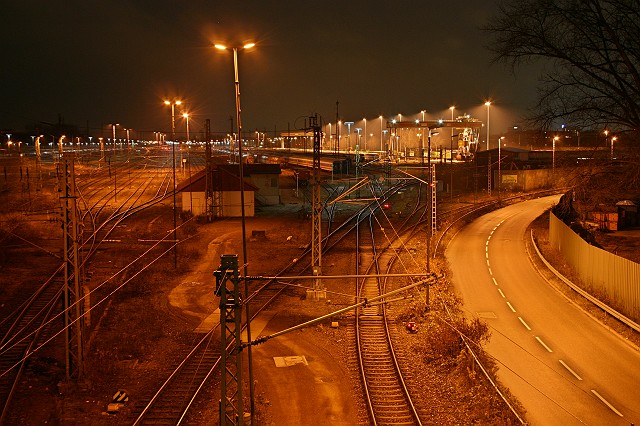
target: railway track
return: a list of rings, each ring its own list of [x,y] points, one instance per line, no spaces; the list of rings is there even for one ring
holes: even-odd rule
[[[63,283],[60,276],[63,264],[36,292],[17,309],[0,322],[0,424],[4,424],[12,398],[17,391],[25,366],[25,360],[41,341],[47,337],[52,314],[59,310],[60,299],[63,289]]]
[[[170,424],[175,425],[183,424],[191,405],[196,399],[205,382],[211,377],[219,366],[221,356],[200,360],[195,349],[185,356],[181,364],[169,374],[167,379],[159,388],[146,404],[137,406],[134,410],[131,420],[134,425]],[[353,232],[359,222],[365,219],[366,215],[380,207],[378,201],[371,201],[338,225],[324,238],[323,252],[331,251]],[[287,288],[286,284],[274,279],[257,285],[253,285],[246,300],[251,305],[251,319],[255,318],[264,310]],[[310,255],[311,248],[307,248],[297,261],[285,266],[278,275],[288,274],[301,275],[311,268],[304,260]],[[201,371],[206,373],[192,376],[192,380],[176,379],[191,370],[183,366],[198,364]],[[168,403],[177,399],[173,396],[176,392],[182,395],[190,395],[190,397],[180,399],[181,404]],[[396,186],[386,193],[377,192],[384,200],[392,193],[398,190],[401,186]],[[218,340],[211,336],[206,340],[211,343],[219,345]],[[231,342],[227,350],[228,352],[236,342]],[[246,326],[246,318],[243,318],[243,330]],[[216,349],[209,349],[213,354]]]
[[[369,420],[372,425],[421,425],[419,415],[403,376],[388,325],[386,311],[386,304],[384,300],[380,303],[359,308],[355,317],[355,342],[357,358],[364,391],[365,402],[368,410]],[[396,238],[391,241],[381,242],[377,241],[376,233],[380,234],[380,221],[388,218],[377,219],[372,212],[356,229],[356,238],[357,274],[374,276],[361,279],[356,288],[357,300],[372,299],[385,293],[387,289],[387,279],[378,275],[389,273],[402,248],[401,238]],[[398,233],[407,233],[418,227],[425,209],[421,209],[420,198],[420,190],[418,190],[417,197],[411,214],[398,227]]]
[[[162,387],[159,395],[150,397],[151,402],[138,410],[145,415],[136,424],[179,424],[195,399],[204,382],[209,379],[217,367],[220,357],[218,346],[213,337],[209,335],[207,340],[203,340],[200,348],[196,347]],[[95,190],[95,199],[84,200],[87,211],[93,211],[85,217],[95,222],[91,225],[93,238],[98,242],[110,235],[117,225],[136,212],[162,201],[171,194],[168,184],[169,180],[164,170],[156,173],[163,176],[162,183],[158,188],[151,189],[151,180],[138,186],[125,197],[125,192],[119,192],[122,201],[119,208],[105,219],[97,220],[105,203],[99,192]],[[2,390],[14,388],[19,379],[19,374],[12,376],[14,371],[22,371],[24,364],[19,362],[32,352],[43,339],[42,335],[37,335],[25,326],[19,324],[26,322],[34,325],[36,330],[44,330],[43,324],[48,324],[48,320],[39,323],[34,319],[30,320],[29,315],[36,317],[35,313],[43,310],[36,302],[24,312],[33,312],[20,319],[15,318],[12,328],[23,330],[22,336],[29,335],[36,336],[19,353],[13,354],[13,348],[18,349],[16,334],[5,330],[5,322],[0,323],[0,336],[5,336],[0,351],[2,358],[0,380],[18,377],[7,382],[0,382]],[[351,217],[332,231],[324,240],[325,250],[330,250],[337,245],[365,218],[372,219],[372,213],[362,214],[362,210],[370,212],[380,208],[380,201],[375,201],[363,207],[360,213]],[[253,287],[247,300],[251,302],[253,318],[270,303],[287,287],[283,284],[275,281]],[[302,261],[309,251],[308,249],[298,263],[289,265],[282,272],[303,273],[305,268]],[[373,194],[381,200],[402,186],[399,185],[386,193],[381,186],[372,188]],[[56,292],[41,297],[50,302],[47,306],[53,313],[54,302],[60,299]],[[370,284],[364,292],[373,294],[380,291],[380,282]],[[365,316],[372,317],[380,316],[380,311],[384,312],[384,308],[376,308],[375,313],[372,308]],[[0,400],[3,404],[3,414],[12,395],[8,391],[6,399]],[[375,259],[379,257],[372,251],[370,256]],[[108,221],[115,225],[105,228]],[[149,191],[155,191],[155,195],[149,195]],[[100,186],[99,180],[92,184]],[[100,179],[105,179],[106,174],[102,174]],[[0,393],[0,398],[5,398],[4,393]],[[372,241],[371,248],[376,245]]]
[[[63,264],[28,298],[16,309],[0,321],[0,424],[4,424],[10,408],[12,398],[18,390],[27,359],[54,337],[62,333],[59,322],[62,306],[61,297],[64,287]],[[123,197],[117,208],[105,218],[98,220],[99,214],[104,207],[104,194],[99,191],[88,191],[90,195],[84,197],[81,192],[79,199],[86,209],[81,216],[86,224],[85,229],[89,231],[80,248],[86,254],[81,261],[82,266],[94,257],[100,244],[125,220],[135,214],[164,200],[170,193],[164,178],[159,189],[152,187],[152,178],[146,178]],[[88,182],[83,182],[81,177],[78,186],[82,185],[104,187],[104,180],[109,178],[106,173],[88,176]],[[151,258],[154,254],[149,250],[146,255]],[[130,182],[136,181],[134,176]],[[112,192],[110,197],[116,197]]]

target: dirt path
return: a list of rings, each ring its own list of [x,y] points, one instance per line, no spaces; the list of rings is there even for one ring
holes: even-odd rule
[[[178,309],[185,314],[196,318],[201,322],[194,331],[201,332],[207,332],[218,322],[219,318],[217,314],[217,299],[214,294],[215,288],[215,279],[212,272],[218,267],[219,259],[222,254],[234,252],[234,243],[240,239],[240,230],[219,235],[208,243],[206,255],[200,261],[195,263],[192,269],[184,278],[168,295],[168,299],[171,306]]]

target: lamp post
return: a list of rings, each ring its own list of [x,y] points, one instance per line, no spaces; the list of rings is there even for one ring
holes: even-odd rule
[[[366,118],[363,118],[364,126],[364,143],[363,150],[366,151],[367,151],[367,122]]]
[[[183,118],[185,118],[186,122],[186,134],[187,144],[190,140],[189,121],[189,114],[185,112],[185,113],[182,114]]]
[[[453,141],[454,133],[454,129],[452,126],[451,130],[450,149],[450,163],[454,162],[453,161],[454,156],[453,155]],[[454,118],[454,114],[455,106],[452,106],[448,108],[451,110],[451,119],[453,122]]]
[[[486,146],[487,151],[489,150],[489,146],[490,128],[490,111],[491,101],[486,101],[484,105],[487,107],[487,134],[486,138],[487,144],[487,148]]]
[[[502,140],[506,137],[502,137],[498,138],[498,187],[499,201],[501,197],[501,180],[502,182],[501,175],[501,150]]]
[[[112,125],[111,123],[112,128],[112,132],[113,138],[112,136],[113,142],[113,146],[115,150],[116,142],[116,126],[120,126],[119,125],[118,123],[113,123]]]
[[[174,268],[177,268],[177,229],[176,206],[176,170],[175,141],[175,105],[181,105],[183,101],[177,100],[170,101],[165,99],[164,104],[171,106],[171,121],[172,143],[172,158],[173,190],[173,221],[174,259]]]
[[[385,152],[385,156],[388,156],[388,149],[385,150],[384,148],[384,142],[386,139],[386,135],[388,132],[388,130],[382,130],[382,140],[381,145],[383,145],[381,148]]]
[[[380,150],[381,152],[384,151],[384,144],[383,125],[383,116],[381,115],[379,116],[380,122]]]
[[[616,135],[611,138],[611,161],[613,161],[614,157],[614,143],[617,139]]]
[[[347,137],[348,151],[352,150],[351,149],[351,143],[350,145],[351,138],[350,140],[351,134],[351,125],[355,124],[353,123],[355,122],[345,122],[348,128]]]
[[[256,43],[247,43],[240,47],[231,47],[233,54],[234,80],[235,92],[236,119],[238,139],[239,167],[241,212],[242,245],[243,253],[243,273],[246,278],[248,272],[247,266],[246,228],[245,217],[245,204],[243,172],[243,163],[242,138],[241,134],[242,128],[240,98],[240,89],[238,67],[238,49],[248,50],[254,47]],[[248,347],[248,367],[249,377],[250,399],[251,424],[254,424],[255,419],[254,386],[252,362],[252,349],[250,344]],[[251,342],[250,314],[249,303],[245,303],[247,341]],[[219,50],[227,50],[227,46],[220,44],[215,44],[214,47]],[[245,278],[245,298],[249,296],[248,282]],[[239,405],[242,406],[241,400]]]
[[[559,136],[555,136],[553,137],[552,148],[552,170],[554,175],[555,173],[555,163],[556,165],[555,156],[555,151],[556,143],[559,139]]]
[[[424,128],[420,133],[420,140],[421,144],[420,155],[420,160],[421,166],[424,166]],[[422,118],[422,123],[423,121],[424,123],[425,119],[426,110],[422,110],[421,112]]]
[[[186,133],[188,153],[188,158],[187,160],[188,164],[189,184],[191,188],[191,180],[190,157],[190,146],[189,141],[190,143],[189,122],[189,114],[185,112],[184,114],[183,112],[183,118],[185,118],[186,122]],[[192,215],[193,213],[193,190],[194,189],[190,188],[189,197],[190,201],[190,209]]]

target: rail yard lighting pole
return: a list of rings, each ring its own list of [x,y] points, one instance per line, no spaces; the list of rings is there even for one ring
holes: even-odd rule
[[[501,184],[502,180],[501,175],[501,150],[502,140],[506,138],[504,136],[499,138],[498,139],[498,190],[499,200],[501,196]]]
[[[617,137],[615,136],[614,135],[611,139],[611,161],[615,160],[614,159],[614,142],[617,141]]]
[[[490,111],[491,101],[486,101],[484,105],[487,107],[487,134],[486,138],[487,144],[487,148],[486,146],[487,151],[489,150],[490,124]]]
[[[453,141],[454,133],[454,129],[452,126],[451,130],[450,149],[450,163],[454,162],[453,161],[454,156],[453,155]],[[448,108],[451,110],[451,118],[452,122],[454,120],[454,116],[455,106],[452,106]]]
[[[248,298],[249,293],[247,275],[247,258],[246,235],[244,190],[243,169],[243,156],[242,131],[239,76],[238,69],[238,49],[247,50],[253,48],[256,43],[247,43],[242,46],[229,48],[221,44],[215,44],[214,47],[219,50],[225,50],[232,49],[233,55],[236,117],[238,140],[240,191],[241,211],[242,246],[243,254],[243,269],[245,288],[245,298]],[[248,348],[248,367],[249,377],[250,399],[251,425],[255,424],[255,419],[254,386],[252,362],[252,354],[251,345]],[[251,341],[250,317],[249,304],[245,302],[247,341]],[[240,400],[240,407],[242,405]]]
[[[420,160],[421,166],[424,166],[424,135],[425,131],[424,127],[420,133],[420,140],[421,144],[420,151]],[[422,119],[423,124],[425,120],[425,118],[426,110],[422,110],[421,113]]]
[[[186,136],[187,142],[188,144],[190,140],[189,121],[189,114],[185,112],[185,113],[182,114],[183,118],[185,118],[186,122]]]
[[[117,123],[113,124],[111,124],[112,126],[113,144],[114,150],[116,146],[116,126],[119,126],[119,124]]]
[[[555,136],[553,137],[552,146],[552,170],[553,174],[555,174],[556,160],[555,161],[556,154],[555,156],[556,143],[559,139],[559,136]]]
[[[384,150],[384,143],[383,124],[383,116],[381,115],[379,116],[380,122],[380,151],[383,152]]]
[[[351,149],[351,125],[355,124],[353,123],[355,122],[345,122],[348,128],[347,134],[347,138],[348,150],[346,151],[350,151]]]
[[[172,163],[173,185],[173,229],[174,251],[174,268],[177,268],[177,233],[176,200],[176,170],[175,141],[175,105],[182,105],[182,100],[172,100],[174,101],[165,100],[164,103],[166,105],[171,106],[171,117],[172,151]]]
[[[190,156],[190,143],[189,120],[189,114],[185,112],[185,113],[181,114],[186,121],[186,137],[187,141],[188,157],[187,161],[188,163],[189,184],[191,187],[191,179]],[[189,189],[190,209],[191,214],[193,214],[193,190],[192,188]]]
[[[363,135],[364,133],[364,143],[363,150],[366,151],[367,151],[367,122],[366,118],[363,118],[364,126],[363,125],[364,129]]]

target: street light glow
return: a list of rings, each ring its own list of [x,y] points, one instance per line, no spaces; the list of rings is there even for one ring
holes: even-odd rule
[[[247,43],[241,46],[240,48],[245,49],[250,49],[254,47],[255,47],[256,44],[252,42],[251,43]],[[222,50],[226,50],[229,48],[225,45],[221,44],[214,44],[214,47],[217,49]],[[233,49],[237,49],[239,48],[235,48]]]

